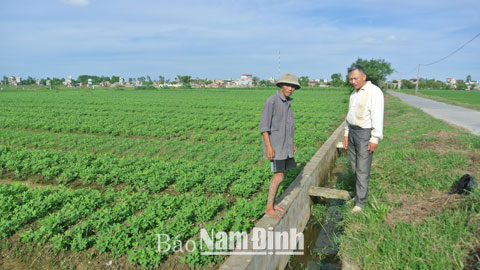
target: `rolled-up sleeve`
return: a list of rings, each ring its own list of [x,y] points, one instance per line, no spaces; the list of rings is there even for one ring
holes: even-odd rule
[[[265,132],[271,132],[271,126],[273,114],[273,103],[271,99],[267,99],[265,102],[262,112],[260,124],[260,131],[262,135]]]
[[[380,91],[375,91],[372,95],[372,105],[371,116],[372,130],[370,142],[377,144],[378,144],[379,140],[384,138],[383,137],[383,132],[384,110],[384,97],[382,92]]]

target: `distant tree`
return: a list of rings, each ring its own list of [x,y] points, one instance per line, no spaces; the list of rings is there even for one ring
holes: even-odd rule
[[[469,82],[471,82],[471,75],[467,75],[466,80],[467,84]]]
[[[365,71],[367,75],[367,79],[376,85],[377,85],[381,82],[385,81],[387,76],[392,74],[394,70],[391,68],[391,64],[387,62],[383,59],[373,59],[369,60],[358,58],[356,62],[352,63],[351,67],[355,65],[361,65]]]
[[[111,81],[109,82],[114,83],[118,83],[120,79],[120,77],[118,76],[112,76],[111,79]]]
[[[456,83],[456,86],[457,90],[466,90],[467,88],[467,86],[465,82],[461,81],[460,81]]]
[[[152,81],[150,76],[148,74],[147,76],[147,81],[151,83]]]
[[[22,80],[22,84],[27,85],[31,85],[35,84],[35,79],[30,76],[28,76],[27,79]]]
[[[8,77],[4,75],[3,78],[2,82],[4,83],[2,84],[8,84]]]
[[[111,82],[111,80],[109,76],[101,76],[100,79],[99,83],[100,82]]]
[[[421,78],[419,82],[419,88],[424,89],[446,89],[446,84],[440,81],[432,79],[425,79]]]
[[[274,87],[275,85],[275,84],[268,80],[262,80],[259,82],[259,86],[265,88]]]
[[[112,82],[112,80],[107,76],[99,76],[101,77],[94,75],[82,75],[78,76],[76,81],[79,82],[80,82],[84,85],[86,85],[88,83],[88,79],[90,79],[92,80],[92,84],[96,85],[107,81]]]
[[[253,85],[256,86],[258,85],[260,80],[259,77],[255,76],[251,79],[253,80]]]
[[[343,85],[344,83],[343,79],[342,81],[342,77],[341,73],[335,73],[331,75],[331,80],[329,84],[335,87],[338,87]]]
[[[188,87],[190,87],[190,84],[191,76],[185,76],[177,75],[178,82],[180,82],[183,86]]]
[[[161,84],[165,83],[165,77],[161,75],[159,77],[159,81]]]
[[[63,78],[54,78],[56,77],[52,78],[51,83],[51,85],[60,85],[66,80]]]
[[[415,88],[415,84],[409,80],[402,79],[404,80],[400,81],[402,82],[402,88],[407,89],[411,89]]]
[[[309,77],[307,76],[302,76],[299,78],[299,82],[302,87],[308,86],[309,81]]]
[[[91,76],[87,75],[81,75],[77,77],[77,81],[80,82],[85,85],[87,83],[88,79]]]

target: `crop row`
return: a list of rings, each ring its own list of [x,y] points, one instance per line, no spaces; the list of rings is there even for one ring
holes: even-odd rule
[[[201,226],[216,216],[218,212],[228,206],[228,201],[219,195],[211,198],[188,194],[175,196],[166,194],[162,195],[149,195],[145,193],[139,193],[123,191],[117,192],[110,190],[101,193],[96,190],[88,189],[69,190],[63,187],[29,189],[19,184],[10,185],[6,184],[0,184],[0,199],[13,201],[25,197],[30,197],[28,201],[0,213],[4,216],[8,213],[13,212],[8,219],[1,219],[0,224],[2,236],[7,236],[19,230],[22,226],[41,218],[34,226],[21,232],[20,237],[23,243],[50,244],[55,250],[68,250],[81,251],[94,246],[99,253],[108,252],[115,256],[128,255],[129,260],[134,264],[151,267],[159,264],[169,253],[158,253],[156,233],[172,235],[178,240],[184,241],[195,235]],[[241,218],[237,215],[232,215],[232,208],[224,215],[230,219]],[[241,203],[241,208],[246,212],[245,203]]]
[[[216,192],[225,192],[230,184],[236,180],[242,178],[239,182],[234,184],[235,195],[248,197],[257,189],[268,173],[265,167],[254,167],[250,164],[231,164],[225,167],[215,164],[199,164],[193,161],[181,160],[166,162],[158,159],[136,158],[119,158],[106,154],[98,156],[90,154],[52,150],[15,149],[10,147],[0,146],[0,168],[14,172],[17,176],[34,175],[38,174],[50,179],[58,179],[59,183],[67,183],[80,178],[86,183],[94,182],[103,185],[124,183],[135,188],[146,189],[152,192],[160,192],[174,182],[174,188],[180,192],[185,192],[196,186],[201,186],[205,191]],[[256,178],[254,182],[247,185],[241,184],[252,178]]]
[[[275,92],[271,90],[209,91],[200,90],[163,91],[114,91],[4,92],[0,101],[0,173],[8,172],[19,178],[37,176],[54,180],[58,187],[29,189],[21,185],[0,185],[0,233],[6,237],[18,232],[25,244],[49,245],[56,250],[80,252],[90,249],[116,257],[125,256],[134,264],[147,268],[158,268],[170,252],[158,253],[156,234],[167,234],[181,241],[192,239],[198,242],[198,232],[200,228],[217,231],[248,231],[262,214],[271,173],[267,162],[263,162],[259,126],[261,110],[265,98]],[[296,123],[295,141],[297,148],[296,160],[300,168],[288,172],[286,179],[279,188],[279,196],[340,121],[348,102],[348,96],[344,92],[303,90],[295,93],[293,105]],[[183,262],[193,267],[212,265],[223,258],[216,256],[200,256],[198,250],[181,258]],[[104,185],[103,192],[88,188],[71,190],[61,186],[79,180],[85,185],[94,184]],[[172,238],[167,244],[175,245]]]
[[[217,93],[209,92],[203,92],[205,102],[210,102],[214,99],[213,104],[202,104],[192,97],[199,93],[190,92],[184,93],[165,91],[161,100],[158,93],[146,93],[142,95],[130,96],[131,93],[125,93],[131,100],[122,100],[117,103],[114,95],[102,93],[95,93],[90,96],[81,96],[77,94],[77,99],[72,99],[73,93],[62,93],[55,95],[34,95],[30,93],[24,93],[21,100],[15,96],[5,96],[5,102],[0,110],[0,127],[7,128],[38,129],[53,132],[75,132],[128,136],[148,136],[165,139],[188,140],[216,143],[232,142],[240,144],[258,143],[259,138],[258,127],[262,105],[266,96],[264,91],[253,93],[257,98],[250,103],[243,103],[238,101],[241,93],[229,93],[223,96],[224,100],[218,100]],[[321,131],[330,126],[330,119],[338,122],[342,108],[337,102],[341,95],[324,92],[325,101],[308,104],[311,110],[302,110],[301,105],[295,110],[302,113],[296,118],[297,124],[310,131]],[[165,98],[169,102],[167,107],[164,103]],[[315,111],[319,107],[322,111]],[[310,136],[317,136],[311,132]]]
[[[19,129],[8,129],[2,128],[0,131],[0,140],[1,144],[7,146],[37,149],[53,149],[65,151],[73,151],[100,154],[107,153],[123,157],[127,156],[157,158],[164,160],[185,159],[194,159],[198,161],[205,160],[223,162],[235,162],[241,159],[254,163],[261,158],[261,147],[260,143],[248,145],[229,144],[225,143],[217,144],[211,144],[199,142],[193,142],[170,140],[162,140],[146,138],[115,137],[102,135],[88,134],[52,133],[41,131],[35,131]]]

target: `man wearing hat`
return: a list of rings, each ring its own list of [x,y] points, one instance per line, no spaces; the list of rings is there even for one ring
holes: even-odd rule
[[[278,92],[266,99],[263,109],[260,124],[264,154],[264,158],[270,160],[271,170],[273,173],[272,181],[269,187],[267,205],[265,210],[265,214],[270,217],[279,219],[283,217],[275,211],[285,212],[285,209],[274,203],[279,184],[284,178],[284,171],[296,167],[294,156],[296,149],[293,139],[294,133],[294,117],[291,107],[292,95],[294,91],[301,88],[295,74],[285,73],[276,84],[280,88]]]

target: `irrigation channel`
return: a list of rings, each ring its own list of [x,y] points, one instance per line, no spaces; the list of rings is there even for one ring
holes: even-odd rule
[[[341,220],[342,222],[341,209],[346,204],[346,200],[334,199],[324,199],[312,197],[313,202],[312,205],[311,215],[304,231],[304,255],[291,256],[289,262],[284,269],[291,270],[303,269],[314,270],[338,270],[342,269],[342,263],[338,255],[337,237],[341,237],[342,231]],[[335,164],[324,187],[333,188],[342,188],[351,191],[352,189],[353,176],[351,171],[347,165],[348,161],[346,151],[339,150]]]
[[[279,232],[285,232],[293,229],[304,233],[304,256],[296,258],[297,254],[292,258],[288,255],[275,253],[271,255],[258,254],[258,249],[248,255],[232,255],[220,266],[220,270],[241,269],[266,269],[270,270],[297,269],[305,269],[309,262],[312,267],[319,266],[311,269],[339,269],[340,265],[336,257],[336,245],[330,240],[334,239],[333,234],[338,234],[337,225],[340,221],[338,208],[345,202],[333,201],[320,201],[316,198],[312,198],[309,194],[310,187],[331,187],[335,186],[339,189],[352,191],[350,182],[353,178],[346,168],[347,163],[345,150],[336,148],[343,138],[345,122],[342,122],[329,138],[320,148],[278,200],[280,205],[287,210],[282,219],[275,219],[265,216],[255,223],[255,227],[266,230],[273,230]],[[323,235],[318,242],[327,244],[319,244],[319,249],[332,254],[327,256],[317,256],[320,252],[315,252],[317,239]],[[330,264],[329,268],[319,268],[321,263]],[[250,242],[253,238],[252,231],[248,237]],[[321,215],[320,219],[318,214],[311,215],[312,211]],[[342,270],[347,264],[342,263]],[[313,222],[313,220],[321,220],[322,222]],[[316,209],[321,206],[325,209]],[[353,269],[349,267],[345,269]]]

